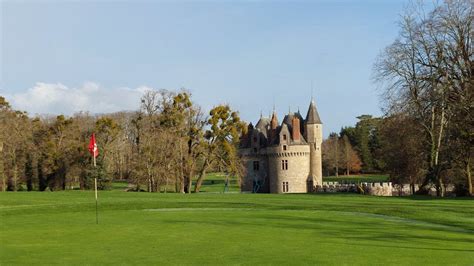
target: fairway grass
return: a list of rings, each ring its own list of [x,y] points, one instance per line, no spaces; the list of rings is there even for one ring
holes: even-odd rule
[[[282,195],[205,193],[186,195],[170,193],[166,194],[113,191],[100,192],[100,225],[95,225],[95,210],[93,191],[68,191],[64,192],[44,192],[0,193],[0,265],[71,264],[77,265],[130,264],[234,264],[257,265],[265,264],[392,265],[474,265],[474,201],[469,199],[448,199],[377,197],[352,194]]]

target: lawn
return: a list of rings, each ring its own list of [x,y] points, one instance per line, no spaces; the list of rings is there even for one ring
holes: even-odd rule
[[[361,174],[359,175],[343,175],[337,176],[339,177],[333,176],[323,177],[323,182],[331,182],[350,183],[355,183],[366,182],[370,183],[375,182],[388,182],[389,178],[389,176],[385,174]]]
[[[224,173],[208,173],[203,181],[200,192],[222,193],[225,189],[225,185],[227,177]],[[236,177],[229,176],[228,181],[228,186],[226,192],[233,192],[235,193],[240,192],[239,182]],[[113,190],[118,190],[125,191],[128,187],[128,181],[114,181],[110,189]],[[166,192],[174,192],[175,189],[174,185],[168,185]],[[194,186],[197,181],[197,175],[193,181],[193,185],[192,189],[194,189]],[[163,185],[159,188],[163,193],[165,190],[165,186]],[[141,186],[142,191],[147,191],[147,186]]]
[[[225,193],[203,193],[187,195],[171,193],[164,194],[115,191],[100,192],[100,225],[95,224],[94,197],[92,191],[67,191],[63,192],[32,192],[0,193],[0,265],[71,264],[140,264],[247,264],[258,265],[262,264],[403,265],[474,265],[474,201],[468,199],[388,198],[365,196],[355,194],[279,195]]]
[[[224,174],[220,173],[209,173],[204,180],[202,185],[201,192],[224,192],[225,187],[226,177]],[[230,192],[240,192],[239,182],[238,182],[237,178],[233,177],[229,177],[228,182],[228,186],[227,191]],[[193,185],[196,181],[196,179],[193,183]]]

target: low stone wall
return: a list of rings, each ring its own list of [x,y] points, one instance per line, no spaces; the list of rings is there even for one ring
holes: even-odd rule
[[[322,186],[316,186],[313,192],[320,193],[330,193],[343,192],[358,193],[377,196],[408,196],[419,190],[419,185],[415,185],[413,191],[409,184],[392,184],[392,182],[385,182],[363,183],[358,184],[352,183],[327,182],[323,182]],[[446,185],[446,194],[449,195],[453,193],[455,188],[453,185]],[[429,195],[436,196],[436,190],[434,187],[430,187]]]
[[[363,190],[363,193],[366,194],[378,196],[392,196],[393,189],[392,182],[379,182],[375,183],[362,183],[361,186]]]
[[[327,182],[323,182],[322,186],[315,186],[315,193],[329,193],[342,192],[359,193],[371,195],[382,196],[392,196],[393,187],[391,182],[371,183],[363,183],[359,184],[351,183]]]
[[[410,185],[411,184],[396,184],[393,186],[393,190],[392,192],[393,196],[407,196],[415,194],[413,193],[419,190],[419,186],[418,184],[414,185],[413,190]],[[434,191],[435,193],[437,192],[435,191]]]
[[[419,185],[417,184],[414,185],[414,191],[411,187],[410,184],[395,184],[393,187],[393,192],[392,192],[394,196],[407,196],[412,195],[418,191],[419,189]],[[446,196],[450,196],[450,195],[454,194],[455,188],[455,186],[451,184],[447,184],[449,185],[446,185],[445,190]],[[436,188],[433,185],[429,190],[429,195],[433,196],[437,196]]]
[[[356,193],[358,192],[357,185],[352,183],[346,184],[341,184],[337,182],[323,182],[322,186],[319,186],[319,185],[315,187],[315,192],[323,193],[324,192],[328,193],[343,192],[349,192]]]

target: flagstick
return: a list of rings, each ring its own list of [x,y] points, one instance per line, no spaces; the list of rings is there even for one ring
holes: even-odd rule
[[[96,209],[96,224],[98,224],[98,199],[97,182],[97,177],[94,178],[95,184],[95,193]],[[93,154],[93,158],[94,168],[96,168],[96,159],[95,154]]]

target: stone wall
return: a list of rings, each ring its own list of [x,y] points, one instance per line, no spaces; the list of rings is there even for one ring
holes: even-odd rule
[[[415,191],[415,194],[419,189],[419,185],[417,184],[414,185],[414,192],[413,190],[410,185],[411,184],[396,184],[394,185],[393,186],[393,192],[392,192],[394,196],[406,196],[413,195]],[[454,194],[455,189],[455,185],[449,184],[445,187],[446,191],[445,192],[447,196]],[[437,196],[436,188],[433,185],[429,190],[429,195],[433,196]]]
[[[357,185],[355,184],[341,184],[337,182],[323,182],[322,185],[316,185],[315,190],[315,192],[322,193],[327,192],[325,193],[345,192],[349,192],[356,193],[358,192]]]
[[[413,192],[419,191],[419,185],[414,185],[414,191],[412,189],[410,185],[411,184],[394,184],[393,186],[393,190],[392,192],[393,196],[406,196],[413,195]]]
[[[350,192],[355,193],[359,193],[368,195],[381,196],[406,196],[413,195],[413,192],[409,184],[392,184],[392,182],[385,182],[365,183],[357,184],[351,183],[347,184],[336,182],[323,182],[322,186],[316,186],[315,192],[320,193]],[[446,185],[446,193],[448,196],[454,193],[455,185]],[[429,193],[432,196],[436,196],[436,189],[433,187],[431,187]],[[414,185],[414,192],[418,191],[419,185]]]
[[[392,196],[393,189],[392,182],[378,182],[376,183],[362,183],[361,185],[364,194],[372,195],[377,196]]]
[[[245,174],[241,182],[241,191],[248,192],[253,192],[268,193],[269,191],[268,163],[268,159],[263,152],[257,153],[253,152],[253,150],[249,149],[242,149],[241,152],[245,169]],[[254,171],[254,164],[255,160],[259,162],[259,169]],[[258,189],[258,191],[254,191],[254,189]],[[255,184],[258,183],[258,185]]]
[[[348,184],[335,182],[323,182],[322,186],[316,186],[315,192],[330,192],[328,193],[335,192],[344,192],[361,193],[369,195],[382,196],[392,196],[393,187],[391,182],[369,183],[363,183],[359,184],[349,183]]]

